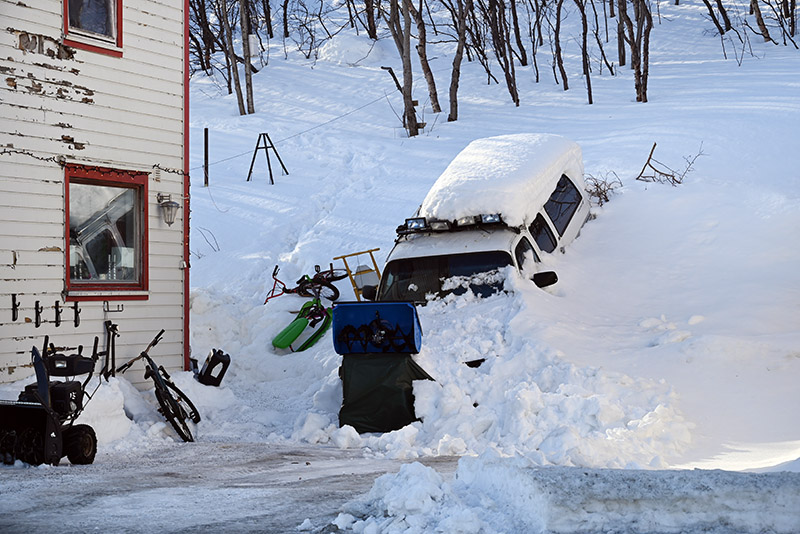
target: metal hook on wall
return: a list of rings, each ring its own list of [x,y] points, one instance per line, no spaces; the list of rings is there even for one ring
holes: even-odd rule
[[[16,294],[12,294],[12,321],[14,322],[18,320],[19,316],[19,312],[20,304],[17,300],[17,296]]]
[[[62,310],[60,306],[60,302],[56,301],[54,305],[55,313],[55,327],[59,327],[61,323],[61,318]]]
[[[38,301],[35,301],[35,308],[34,306],[35,314],[35,328],[39,328],[41,324],[41,314],[44,308],[40,305],[40,301],[36,300]]]
[[[103,304],[103,311],[107,313],[113,313],[120,312],[124,311],[124,305],[120,304],[117,304],[115,309],[111,309],[110,305],[108,301],[104,301]]]
[[[78,306],[80,302],[76,301],[72,305],[74,317],[74,327],[76,327],[77,328],[80,324],[80,316],[81,310]]]

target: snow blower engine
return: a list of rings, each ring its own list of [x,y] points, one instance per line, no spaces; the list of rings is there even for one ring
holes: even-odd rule
[[[85,389],[93,374],[98,357],[98,338],[95,337],[92,357],[82,356],[83,346],[79,346],[77,354],[66,355],[58,352],[52,344],[48,344],[49,338],[45,337],[42,353],[36,346],[32,347],[32,363],[36,373],[37,382],[26,386],[16,402],[0,400],[0,459],[7,464],[13,464],[17,459],[32,465],[46,464],[57,465],[65,455],[72,464],[92,464],[97,450],[96,432],[88,425],[74,423],[91,397]],[[88,375],[82,383],[75,376]],[[50,380],[51,377],[62,377],[68,380]]]

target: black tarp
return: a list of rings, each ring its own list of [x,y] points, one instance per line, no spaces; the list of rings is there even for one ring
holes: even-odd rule
[[[433,380],[412,358],[410,354],[386,353],[367,353],[365,354],[345,354],[339,372],[343,385],[343,401],[339,416],[340,426],[351,425],[358,433],[377,432],[387,432],[399,429],[417,420],[414,410],[414,399],[412,391],[412,380]]]

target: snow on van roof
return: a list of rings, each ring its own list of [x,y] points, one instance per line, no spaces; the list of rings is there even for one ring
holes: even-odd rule
[[[498,136],[474,140],[457,155],[430,189],[420,208],[420,216],[444,220],[453,220],[463,216],[481,214],[500,213],[506,223],[512,226],[523,225],[531,209],[537,211],[547,199],[562,173],[567,174],[579,188],[583,188],[583,165],[581,148],[578,144],[558,135],[525,133]]]

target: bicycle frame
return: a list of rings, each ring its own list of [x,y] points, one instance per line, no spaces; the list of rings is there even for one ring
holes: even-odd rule
[[[297,286],[293,288],[289,288],[284,282],[277,278],[279,270],[279,265],[275,266],[272,275],[274,281],[272,289],[268,292],[264,302],[265,304],[272,299],[287,293],[294,293],[303,296],[312,296],[319,297],[319,292],[326,288],[327,294],[321,295],[332,301],[337,300],[339,296],[339,291],[331,282],[340,280],[347,276],[342,270],[335,270],[332,263],[329,270],[322,271],[319,265],[315,265],[315,272],[314,276],[304,275],[297,281]]]
[[[149,355],[149,350],[155,346],[160,340],[165,331],[162,329],[155,337],[144,351],[118,368],[117,372],[123,373],[133,365],[137,360],[144,359],[146,363],[144,377],[153,381],[156,398],[160,406],[159,411],[167,420],[183,440],[187,442],[195,441],[186,420],[187,418],[196,424],[200,422],[201,418],[199,413],[191,401],[172,381],[164,367],[157,365]],[[183,402],[187,406],[184,409]]]

